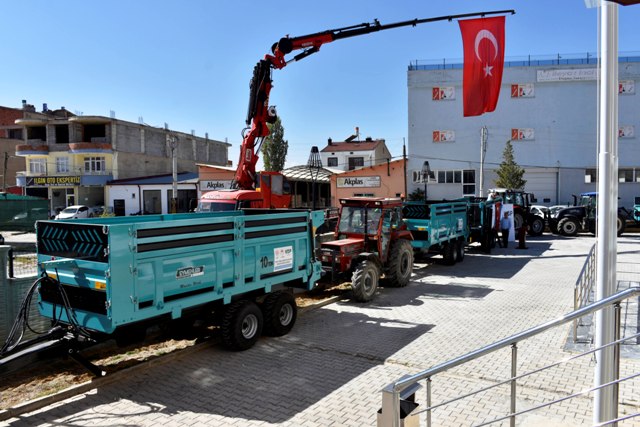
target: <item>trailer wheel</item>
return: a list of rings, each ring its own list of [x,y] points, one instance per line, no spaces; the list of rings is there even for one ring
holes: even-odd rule
[[[524,221],[523,217],[521,213],[514,213],[513,218],[514,229],[518,229],[523,225]]]
[[[411,277],[413,266],[413,249],[409,241],[404,239],[401,239],[396,241],[391,249],[388,267],[385,273],[391,285],[395,287],[405,287],[409,282]]]
[[[364,260],[358,264],[353,273],[352,278],[352,291],[354,299],[359,302],[367,302],[371,300],[375,294],[378,286],[379,276],[379,271],[377,266],[372,261]]]
[[[545,224],[543,219],[539,217],[535,217],[531,222],[529,229],[529,234],[532,236],[538,236],[542,235],[545,227]]]
[[[287,292],[275,292],[267,295],[262,306],[264,322],[264,334],[271,336],[283,336],[290,332],[294,325],[297,317],[297,308],[295,299],[291,293]]]
[[[574,236],[578,233],[579,226],[578,222],[572,218],[563,218],[558,224],[558,229],[561,234],[568,236]]]
[[[229,349],[238,351],[247,349],[253,346],[257,341],[261,334],[263,325],[263,318],[261,310],[254,302],[246,300],[242,300],[231,304],[225,311],[221,325],[223,342]]]
[[[456,243],[457,259],[458,262],[462,262],[464,260],[465,254],[465,245],[463,241],[459,239]]]
[[[442,253],[444,260],[445,265],[452,265],[456,263],[458,257],[458,253],[456,249],[455,241],[450,241],[445,243],[443,249]]]

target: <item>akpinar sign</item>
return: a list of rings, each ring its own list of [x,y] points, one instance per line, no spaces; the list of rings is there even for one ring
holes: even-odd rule
[[[337,177],[337,188],[357,188],[376,187],[380,187],[381,183],[381,179],[380,176],[371,176],[367,177]]]

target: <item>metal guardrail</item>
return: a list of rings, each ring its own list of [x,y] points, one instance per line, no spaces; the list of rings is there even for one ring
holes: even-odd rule
[[[574,310],[576,310],[587,305],[592,299],[592,295],[596,280],[596,244],[594,243],[587,257],[574,287]],[[578,327],[582,320],[582,318],[578,318],[573,320],[573,341],[576,342],[578,338]]]
[[[516,411],[516,381],[524,377],[559,365],[573,359],[594,353],[612,345],[615,345],[614,358],[614,372],[619,372],[620,351],[619,346],[624,341],[637,338],[640,334],[620,339],[617,335],[615,341],[599,348],[595,348],[583,353],[524,374],[517,375],[516,368],[518,344],[522,341],[533,337],[553,328],[564,325],[576,319],[611,306],[615,307],[615,331],[620,331],[620,302],[632,297],[640,296],[640,288],[634,287],[625,290],[574,311],[556,319],[498,341],[489,345],[433,367],[420,373],[408,376],[386,386],[382,391],[382,409],[379,419],[378,426],[391,427],[397,427],[401,425],[400,406],[402,392],[420,381],[425,380],[427,393],[426,400],[427,408],[413,414],[426,413],[427,426],[431,427],[431,412],[436,408],[479,393],[498,386],[506,384],[511,384],[511,391],[510,414],[479,425],[486,425],[509,419],[511,426],[515,426],[515,420],[517,416],[579,396],[589,393],[598,389],[611,386],[615,387],[615,403],[617,407],[618,385],[622,382],[640,376],[640,372],[635,374],[552,401],[521,411]],[[432,378],[438,374],[497,351],[507,347],[511,347],[511,377],[506,380],[436,405],[431,405]],[[601,425],[616,423],[615,419]],[[640,412],[631,416],[640,416]],[[630,418],[626,416],[617,420]]]

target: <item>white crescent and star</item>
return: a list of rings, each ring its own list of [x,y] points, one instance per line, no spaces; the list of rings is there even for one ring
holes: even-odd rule
[[[498,43],[493,33],[485,29],[481,29],[477,34],[475,40],[475,53],[478,60],[482,62],[482,59],[480,55],[478,50],[480,42],[484,39],[489,40],[492,44],[494,48],[494,54],[492,60],[496,58],[498,51]],[[484,68],[485,76],[490,76],[493,68],[493,66],[489,66],[488,61]]]

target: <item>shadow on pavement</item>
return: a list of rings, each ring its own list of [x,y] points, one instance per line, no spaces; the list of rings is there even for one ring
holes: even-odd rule
[[[254,348],[243,352],[230,352],[217,345],[210,346],[172,358],[169,362],[158,364],[128,375],[122,375],[117,381],[98,387],[97,392],[29,416],[23,416],[9,424],[13,426],[29,426],[42,423],[61,425],[79,425],[86,424],[119,425],[127,418],[143,415],[147,421],[153,413],[164,417],[186,412],[201,413],[235,418],[240,420],[263,421],[269,423],[283,423],[340,389],[340,393],[344,393],[344,386],[367,371],[383,364],[386,359],[431,329],[433,325],[411,323],[345,312],[329,316],[322,310],[314,310],[301,317],[293,331],[289,335],[279,338],[262,338]],[[347,400],[357,399],[359,393],[378,391],[385,383],[354,386],[354,390],[343,397]],[[102,412],[100,406],[120,401],[118,413]],[[163,418],[160,424],[171,420]]]

